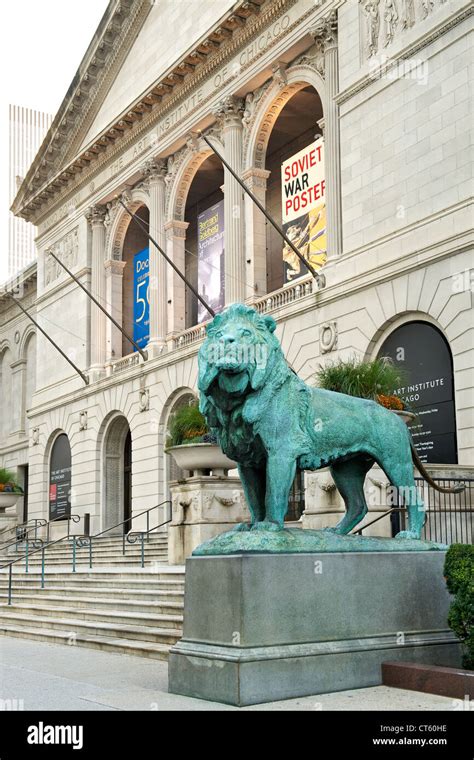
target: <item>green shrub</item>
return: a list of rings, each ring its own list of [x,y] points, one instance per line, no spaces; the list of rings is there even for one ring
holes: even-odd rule
[[[320,367],[316,377],[319,386],[325,389],[363,398],[374,399],[378,396],[391,396],[398,387],[406,383],[406,373],[395,365],[389,357],[382,357],[372,361],[363,362],[353,357],[347,360],[340,360]]]
[[[177,411],[172,414],[169,425],[169,433],[167,441],[167,447],[202,442],[204,437],[208,434],[208,428],[204,417],[199,410],[197,401],[189,405],[182,405]]]
[[[455,597],[451,605],[448,616],[448,624],[453,631],[460,640],[463,654],[462,663],[464,668],[474,671],[474,545],[454,544],[449,547],[446,557],[444,570],[448,591]]]
[[[15,473],[11,471],[4,468],[0,468],[0,491],[12,491],[16,493],[23,493],[22,489],[19,485]]]

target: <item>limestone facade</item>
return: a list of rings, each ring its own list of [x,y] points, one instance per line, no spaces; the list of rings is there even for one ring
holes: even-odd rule
[[[169,498],[170,465],[164,449],[169,416],[179,397],[196,392],[197,352],[203,337],[203,325],[187,324],[185,285],[158,255],[151,257],[150,302],[150,341],[147,361],[124,346],[121,334],[47,253],[52,249],[119,322],[125,324],[125,247],[131,233],[130,218],[117,200],[122,195],[133,212],[148,213],[149,230],[180,270],[185,268],[188,226],[185,209],[192,182],[212,152],[199,134],[203,131],[265,204],[267,182],[266,151],[278,117],[294,95],[310,87],[320,98],[323,113],[314,116],[314,131],[324,134],[326,156],[328,255],[323,289],[308,275],[289,285],[266,293],[266,227],[262,216],[228,172],[224,172],[226,301],[244,300],[277,319],[279,337],[290,364],[310,385],[321,362],[355,354],[371,359],[394,327],[415,319],[436,325],[450,343],[454,366],[458,465],[473,465],[474,381],[471,170],[469,151],[469,39],[472,5],[464,0],[400,3],[345,0],[189,1],[183,18],[180,2],[112,1],[80,68],[76,89],[70,90],[15,201],[14,211],[37,225],[38,262],[16,282],[25,305],[89,379],[87,386],[40,333],[33,338],[34,328],[8,297],[0,298],[0,353],[3,414],[0,445],[0,466],[28,467],[28,518],[48,517],[49,460],[55,437],[65,431],[72,450],[72,512],[90,515],[94,533],[123,518],[121,447],[128,429],[132,440],[132,511],[137,513]],[[165,57],[156,41],[163,38],[163,28],[176,30]],[[164,519],[165,510],[155,512],[154,520]]]

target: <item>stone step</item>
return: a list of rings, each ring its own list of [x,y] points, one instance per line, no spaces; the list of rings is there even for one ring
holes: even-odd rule
[[[115,566],[138,565],[142,564],[140,555],[133,556],[125,555],[126,556],[118,555],[115,557],[105,557],[93,555],[92,562],[92,566],[97,565],[104,566],[111,565]],[[63,557],[45,557],[45,566],[72,566],[73,561],[72,556],[67,556]],[[163,553],[155,553],[157,554],[145,555],[144,560],[145,565],[154,562],[160,562],[165,563],[167,560],[167,555]],[[81,565],[89,567],[89,556],[76,556],[76,566]],[[29,567],[41,567],[42,562],[41,557],[33,557],[28,560]],[[25,561],[23,558],[18,564],[24,565]],[[8,564],[7,560],[2,564]]]
[[[44,628],[63,631],[71,636],[81,635],[85,636],[90,635],[104,638],[111,637],[115,639],[123,638],[140,641],[165,644],[170,646],[181,637],[182,633],[180,628],[125,624],[83,620],[76,617],[55,617],[44,615],[27,614],[22,610],[15,610],[15,607],[8,607],[4,605],[1,610],[0,631],[4,631],[9,626],[32,628]]]
[[[114,593],[114,589],[105,588],[94,586],[86,589],[82,586],[51,586],[41,589],[39,584],[35,585],[14,586],[14,601],[28,601],[34,603],[38,601],[38,592],[42,597],[54,599],[62,603],[66,597],[69,606],[76,605],[81,606],[95,602],[102,604],[113,605],[118,609],[147,609],[147,605],[174,605],[178,608],[183,608],[184,592],[184,587],[179,591],[158,589],[154,590],[131,589],[125,588],[120,591],[120,595]],[[0,600],[4,601],[8,599],[7,587],[3,585],[0,589]]]
[[[157,610],[141,612],[118,611],[105,608],[99,609],[95,600],[95,606],[78,608],[64,603],[64,599],[60,600],[61,604],[57,605],[42,598],[38,598],[34,604],[25,604],[23,600],[14,603],[10,606],[6,606],[6,600],[0,606],[0,610],[2,614],[11,612],[15,614],[20,613],[29,617],[51,618],[75,621],[90,621],[103,623],[142,627],[153,627],[157,629],[182,629],[183,615],[177,613],[176,609],[163,606]]]
[[[88,610],[93,608],[113,613],[123,611],[131,613],[145,614],[149,616],[156,614],[172,615],[176,614],[181,615],[184,607],[184,594],[176,601],[165,598],[159,599],[123,599],[122,593],[119,600],[108,593],[107,597],[103,595],[80,596],[69,593],[65,595],[54,593],[46,589],[33,591],[35,592],[18,590],[12,598],[12,604],[16,607],[21,605],[33,607],[39,605],[58,607],[62,606],[72,609]],[[8,594],[0,591],[0,605],[8,603]]]
[[[95,636],[89,634],[77,634],[74,639],[74,646],[78,646],[106,651],[118,654],[128,654],[162,660],[168,660],[169,645],[145,641],[137,641],[132,639],[122,638],[115,639],[108,637]],[[31,628],[23,626],[3,625],[0,629],[0,635],[44,641],[50,643],[71,644],[70,632],[68,633],[53,629],[41,628]]]

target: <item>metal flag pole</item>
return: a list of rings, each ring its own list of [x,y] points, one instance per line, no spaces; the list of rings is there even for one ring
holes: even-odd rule
[[[149,233],[142,221],[138,216],[129,209],[120,196],[116,196],[117,200],[142,230],[168,263],[184,282],[186,285],[197,298],[199,301],[206,309],[212,317],[215,317],[215,312],[206,302],[194,287],[172,261]]]
[[[213,151],[225,167],[248,195],[287,244],[293,251],[315,279],[320,287],[325,287],[325,278],[324,274],[319,274],[310,263],[304,257],[285,233],[284,231],[271,216],[253,193],[249,189],[224,158],[212,144],[208,138],[201,132],[197,133]]]
[[[11,293],[7,294],[13,299],[16,304],[21,310],[30,320],[36,327],[56,349],[63,357],[73,368],[76,372],[82,379],[87,386],[89,383],[89,379],[72,361],[65,353],[45,331],[38,323]]]
[[[59,258],[50,250],[46,252],[55,259],[55,260],[87,295],[92,301],[109,319],[112,323],[121,333],[134,347],[140,354],[145,361],[147,360],[148,356],[147,352],[142,349],[127,333],[122,327],[79,280]]]

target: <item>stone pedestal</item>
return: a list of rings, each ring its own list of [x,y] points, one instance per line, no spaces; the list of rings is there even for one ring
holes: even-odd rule
[[[170,565],[183,564],[198,545],[226,531],[231,530],[238,522],[250,522],[250,517],[239,477],[196,476],[188,478],[182,482],[172,482],[170,486],[172,505],[172,520],[168,529],[168,560]]]
[[[366,553],[250,554],[191,558],[187,560],[183,638],[169,651],[169,692],[240,706],[382,684],[381,663],[385,661],[404,661],[451,666],[459,665],[459,646],[446,621],[451,599],[446,589],[443,573],[445,551],[415,552]]]

